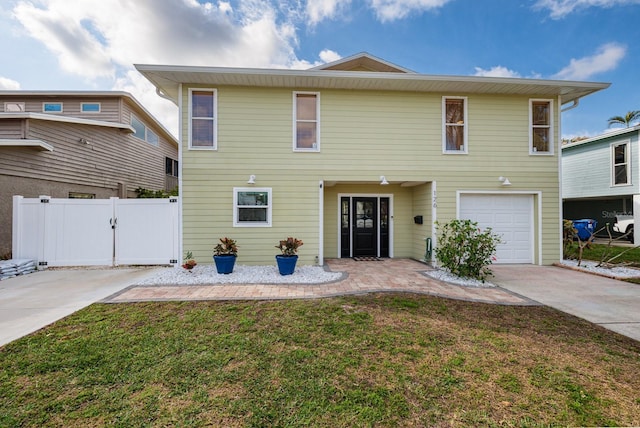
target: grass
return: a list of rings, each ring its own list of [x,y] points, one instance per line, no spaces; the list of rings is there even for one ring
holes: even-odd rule
[[[300,426],[350,427],[357,426],[612,426],[640,425],[640,343],[546,307],[499,306],[401,294],[381,294],[320,300],[265,302],[190,302],[93,305],[38,332],[0,348],[0,427],[158,426],[291,427]]]
[[[592,244],[584,248],[583,255],[583,259],[599,262],[613,259],[610,263],[640,268],[640,248],[634,248],[615,246],[610,246],[603,244]],[[625,278],[623,281],[633,283],[640,284],[640,278]],[[577,244],[573,244],[569,251],[569,255],[577,255]]]
[[[584,259],[597,261],[610,259],[616,256],[619,256],[611,263],[624,263],[633,266],[640,267],[640,248],[634,248],[615,246],[608,247],[606,244],[591,244],[584,250],[583,257]]]

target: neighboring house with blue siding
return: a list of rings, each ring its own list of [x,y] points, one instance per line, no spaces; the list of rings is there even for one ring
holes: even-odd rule
[[[211,263],[212,248],[222,236],[239,240],[239,264],[273,265],[277,242],[291,235],[304,241],[300,254],[301,264],[322,264],[325,258],[343,258],[359,256],[425,258],[425,239],[437,240],[437,223],[459,218],[477,221],[481,227],[491,227],[504,238],[497,252],[497,263],[553,264],[561,259],[560,128],[562,109],[577,105],[580,98],[609,87],[604,83],[466,76],[437,76],[416,73],[365,53],[307,70],[261,69],[159,65],[136,65],[137,69],[158,88],[158,93],[179,105],[182,214],[182,245],[200,261]]]
[[[639,145],[640,125],[619,129],[591,138],[562,146],[562,181],[563,217],[572,220],[590,218],[597,220],[598,229],[608,223],[613,226],[616,216],[620,219],[633,217],[635,212],[640,216],[640,209],[634,210],[634,205],[640,204],[640,158]],[[597,235],[607,235],[605,231]]]

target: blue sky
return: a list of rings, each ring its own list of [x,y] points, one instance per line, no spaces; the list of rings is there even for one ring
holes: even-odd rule
[[[251,67],[306,68],[361,52],[366,52],[419,73],[451,75],[474,75],[611,82],[610,88],[582,100],[579,107],[563,114],[563,137],[594,136],[606,131],[608,117],[640,109],[640,0],[254,0],[208,2],[192,0],[1,0],[0,5],[0,28],[4,29],[0,44],[0,89],[45,90],[123,90],[130,92],[173,132],[177,129],[177,109],[171,104],[155,95],[154,88],[134,70],[133,63]]]

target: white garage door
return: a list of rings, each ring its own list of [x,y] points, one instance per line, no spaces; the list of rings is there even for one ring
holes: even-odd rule
[[[495,263],[533,263],[533,238],[534,234],[533,199],[533,195],[505,195],[483,194],[462,194],[460,198],[460,219],[470,219],[478,224],[480,228],[491,227],[494,233],[500,235],[503,242],[497,246]]]

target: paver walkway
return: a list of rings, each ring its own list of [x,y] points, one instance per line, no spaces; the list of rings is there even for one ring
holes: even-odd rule
[[[510,291],[497,287],[469,287],[445,283],[427,276],[423,272],[430,270],[431,266],[409,259],[383,259],[379,261],[355,261],[351,259],[332,259],[325,261],[332,272],[345,272],[346,278],[332,283],[314,284],[245,284],[179,285],[174,286],[134,285],[104,300],[111,303],[124,302],[192,300],[270,300],[331,297],[335,296],[376,292],[410,292],[478,302],[509,305],[537,305],[538,303]]]

